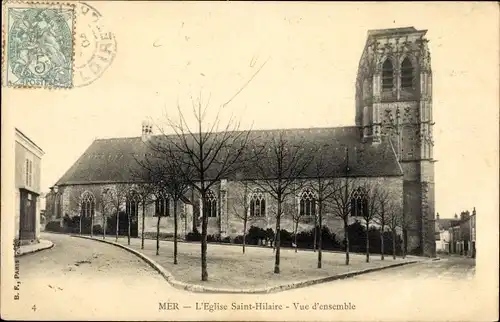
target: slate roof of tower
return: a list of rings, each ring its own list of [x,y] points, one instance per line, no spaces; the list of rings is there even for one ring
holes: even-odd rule
[[[402,176],[402,171],[391,146],[387,141],[374,145],[361,143],[359,128],[354,126],[344,127],[273,130],[253,130],[250,135],[250,139],[264,145],[268,144],[271,138],[276,137],[280,131],[284,133],[290,143],[299,145],[314,154],[322,153],[327,155],[328,163],[333,167],[338,168],[341,174],[345,166],[345,151],[348,146],[350,175],[363,177],[376,176]],[[58,181],[55,185],[131,182],[135,181],[133,176],[127,169],[135,169],[139,167],[136,160],[145,156],[149,149],[140,137],[126,138],[96,139],[82,155]],[[312,178],[315,174],[312,166],[307,169],[305,176]],[[317,147],[328,145],[326,150],[320,151]],[[163,136],[152,136],[153,140],[161,139]]]

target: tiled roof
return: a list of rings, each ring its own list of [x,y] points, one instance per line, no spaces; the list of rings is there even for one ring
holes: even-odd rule
[[[250,135],[250,139],[258,144],[269,145],[271,138],[275,137],[282,131],[290,144],[299,145],[315,154],[321,153],[327,155],[328,164],[338,169],[342,175],[345,164],[346,146],[349,152],[349,175],[356,176],[401,176],[402,172],[391,145],[385,141],[376,145],[361,143],[359,128],[352,126],[350,127],[320,128],[276,130],[253,130]],[[99,139],[94,141],[84,153],[58,181],[55,185],[88,184],[95,183],[134,182],[134,177],[129,170],[138,169],[137,160],[145,157],[149,147],[141,141],[141,137],[127,138]],[[312,166],[306,171],[305,176],[314,176],[314,170]],[[163,136],[153,136],[151,140],[158,140]],[[318,146],[324,146],[324,149],[318,150]]]
[[[438,225],[440,230],[447,230],[452,226],[453,226],[459,222],[459,220],[458,219],[448,218],[443,218],[445,219],[440,219],[436,220],[436,222]]]

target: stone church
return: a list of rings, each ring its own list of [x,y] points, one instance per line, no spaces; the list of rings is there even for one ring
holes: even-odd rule
[[[360,182],[377,182],[389,190],[392,199],[399,204],[411,222],[405,234],[409,253],[435,256],[434,177],[432,99],[432,74],[425,30],[418,30],[412,27],[368,31],[367,39],[358,67],[355,94],[355,126],[342,127],[253,131],[252,135],[272,137],[280,131],[286,133],[291,138],[300,138],[300,142],[306,146],[320,143],[330,147],[331,164],[340,167],[348,166],[348,177],[355,177]],[[146,142],[154,137],[151,124],[143,122],[141,136],[130,138],[97,139],[56,183],[47,196],[47,213],[57,220],[66,215],[94,216],[96,224],[103,224],[102,198],[105,194],[118,187],[125,187],[133,193],[135,181],[126,169],[136,162],[136,157],[145,154],[148,148]],[[265,192],[245,183],[245,177],[225,177],[209,191],[207,203],[202,206],[199,198],[192,190],[179,206],[180,211],[179,232],[181,236],[195,229],[201,230],[200,213],[205,210],[208,214],[209,234],[233,237],[242,233],[243,222],[240,217],[244,207],[241,201],[244,194],[248,206],[249,220],[247,228],[251,225],[274,229],[276,204]],[[172,202],[168,198],[156,197],[146,205],[144,214],[139,200],[131,192],[123,202],[123,211],[130,212],[135,223],[132,234],[140,235],[144,215],[145,232],[156,233],[157,216],[164,216],[160,225],[160,232],[171,233],[173,229]],[[299,230],[312,229],[317,212],[316,195],[306,187],[291,199],[292,210],[304,215],[299,225]],[[339,236],[343,236],[340,220],[327,213],[323,223]],[[282,229],[293,231],[293,219],[285,213],[281,225]]]

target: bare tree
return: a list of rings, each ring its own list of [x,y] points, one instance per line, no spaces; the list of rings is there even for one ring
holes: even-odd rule
[[[135,162],[139,167],[134,166],[136,165],[131,165],[129,171],[132,177],[136,182],[133,186],[133,190],[136,191],[137,195],[139,196],[142,207],[142,216],[141,239],[141,249],[144,249],[145,231],[145,225],[146,209],[147,205],[154,201],[152,197],[157,187],[154,184],[154,176],[155,174],[147,161],[138,159],[134,155]]]
[[[275,246],[275,262],[274,273],[280,274],[280,230],[281,218],[283,211],[283,204],[287,198],[295,193],[296,189],[301,187],[305,182],[304,180],[298,180],[303,176],[311,161],[310,153],[303,148],[303,142],[298,142],[290,143],[285,130],[282,130],[272,137],[266,140],[265,146],[254,145],[252,151],[256,157],[253,160],[253,173],[249,173],[247,177],[254,177],[253,182],[269,194],[277,203],[276,219]]]
[[[108,191],[109,201],[112,209],[116,215],[116,241],[118,241],[119,233],[119,214],[123,209],[123,204],[126,200],[126,197],[128,193],[128,188],[126,185],[118,184]]]
[[[373,224],[375,218],[377,213],[379,213],[380,205],[380,200],[385,193],[381,186],[379,184],[371,182],[366,182],[361,186],[357,188],[360,189],[361,209],[362,216],[365,224],[366,232],[366,262],[368,263],[370,259],[369,240],[369,229],[371,224]]]
[[[323,219],[325,207],[335,194],[341,192],[341,187],[337,184],[339,180],[337,177],[338,173],[338,167],[335,167],[331,160],[332,147],[328,145],[316,146],[317,152],[313,160],[314,178],[314,183],[311,187],[317,200],[318,214],[315,218],[314,225],[314,249],[318,251],[318,260],[317,267],[322,268],[322,237]],[[317,223],[319,226],[319,239],[316,246],[317,232]]]
[[[289,214],[292,219],[293,223],[293,227],[294,243],[295,252],[298,252],[298,245],[297,240],[298,228],[299,224],[303,219],[305,217],[305,213],[301,210],[297,210],[296,203],[294,202],[285,202],[283,205],[283,213],[285,214]],[[295,196],[296,194],[297,193],[292,194]]]
[[[401,211],[400,220],[400,226],[402,230],[402,244],[403,242],[402,249],[402,259],[406,258],[407,244],[407,233],[410,228],[411,222],[408,214],[403,211]]]
[[[219,132],[220,118],[220,109],[213,123],[205,129],[208,103],[204,107],[200,97],[199,101],[193,103],[193,112],[196,122],[196,132],[190,128],[179,106],[178,105],[179,121],[167,118],[168,127],[175,133],[171,135],[163,135],[161,140],[156,140],[150,143],[151,149],[166,159],[171,158],[183,166],[176,170],[182,176],[182,181],[187,183],[201,195],[202,205],[206,204],[208,191],[222,179],[234,174],[241,167],[243,153],[246,148],[250,131],[239,131],[239,125],[232,117]],[[207,260],[207,238],[208,214],[202,209],[201,260],[202,264],[201,281],[208,281]]]
[[[107,221],[107,211],[109,207],[110,203],[109,196],[108,198],[109,188],[103,187],[102,187],[100,195],[100,199],[99,204],[101,209],[103,222],[103,238],[104,240],[106,235]]]
[[[397,228],[401,227],[402,221],[402,213],[400,205],[393,201],[388,203],[386,211],[387,216],[386,220],[388,229],[391,231],[392,237],[392,249],[393,259],[396,259],[396,241],[398,236],[397,233]]]
[[[381,260],[384,260],[384,251],[385,253],[384,244],[384,233],[388,224],[390,213],[390,207],[392,206],[391,197],[386,190],[380,190],[376,200],[377,205],[375,205],[375,213],[373,221],[380,226],[380,230]]]
[[[243,234],[242,249],[243,255],[245,252],[246,240],[247,228],[247,224],[249,220],[249,212],[250,202],[248,197],[249,193],[248,181],[244,181],[241,185],[243,186],[242,192],[241,194],[235,193],[233,199],[232,206],[233,214],[238,218],[243,221]],[[241,212],[240,210],[238,206],[241,206],[242,210]]]
[[[333,191],[331,197],[331,205],[333,214],[342,220],[343,224],[345,247],[345,264],[349,265],[350,258],[349,254],[350,250],[349,236],[348,234],[349,216],[351,212],[351,201],[354,190],[355,183],[355,179],[349,176],[350,171],[349,164],[349,152],[347,148],[346,151],[345,163],[343,167],[344,180],[337,180],[333,182]]]

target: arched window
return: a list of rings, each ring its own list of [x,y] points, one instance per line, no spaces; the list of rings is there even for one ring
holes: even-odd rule
[[[155,201],[155,212],[154,216],[157,217],[157,216],[166,217],[170,216],[170,200],[169,198],[162,195],[158,195]]]
[[[126,213],[129,214],[131,219],[138,218],[139,200],[139,196],[134,192],[130,192],[126,200]]]
[[[80,215],[85,218],[90,218],[94,216],[95,212],[95,200],[94,196],[90,193],[89,192],[85,192],[82,196],[81,205],[81,211]]]
[[[250,216],[253,217],[264,217],[266,214],[266,203],[264,195],[261,191],[256,191],[251,195],[250,204]]]
[[[360,187],[358,187],[354,192],[351,201],[351,216],[356,217],[360,217],[366,215],[368,211],[368,201],[364,189]]]
[[[392,90],[393,86],[394,79],[393,72],[393,65],[390,59],[386,59],[383,64],[382,69],[382,89],[385,90]]]
[[[207,215],[207,217],[217,217],[217,199],[213,191],[209,190],[208,190],[206,194],[206,198],[203,210]]]
[[[304,191],[303,191],[301,195],[300,202],[299,211],[301,216],[315,216],[316,214],[316,199],[313,193],[308,189]]]
[[[401,67],[401,88],[406,89],[411,89],[413,86],[413,67],[411,62],[409,58],[407,56],[403,61]]]

